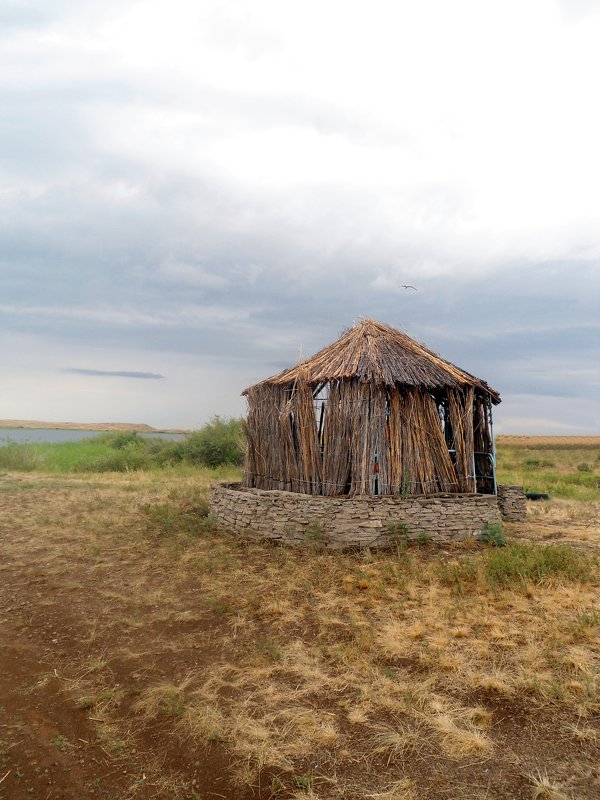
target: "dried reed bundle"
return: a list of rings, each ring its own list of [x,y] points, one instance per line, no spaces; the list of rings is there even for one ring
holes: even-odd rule
[[[309,494],[321,494],[321,478],[322,466],[321,453],[314,404],[312,387],[300,375],[291,400],[295,422],[295,430],[298,446],[298,462],[300,479],[302,483],[301,492]]]
[[[403,470],[403,428],[401,412],[401,408],[402,402],[399,390],[395,389],[389,394],[389,416],[390,460],[390,493],[394,495],[399,495],[404,493],[403,479],[404,475]]]
[[[448,393],[448,405],[451,428],[451,443],[456,455],[456,473],[461,491],[468,492],[474,491],[474,463],[473,420],[473,391],[463,393],[452,389]]]
[[[323,435],[323,443],[322,494],[327,495],[343,494],[349,480],[351,467],[351,440],[350,411],[352,399],[352,383],[347,381],[339,382],[335,381],[329,386],[329,394],[324,414]]]
[[[369,423],[370,415],[369,405],[370,401],[370,394],[369,387],[366,383],[354,382],[355,397],[351,407],[350,423],[352,434],[352,441],[351,450],[352,460],[350,496],[370,494],[369,477],[369,468],[366,462],[370,455],[370,427]]]

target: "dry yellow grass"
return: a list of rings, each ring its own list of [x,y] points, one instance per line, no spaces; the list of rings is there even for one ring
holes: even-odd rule
[[[559,798],[562,785],[575,797],[592,798],[597,790],[600,695],[600,610],[597,568],[585,582],[558,577],[542,581],[491,585],[484,576],[488,550],[459,545],[445,550],[415,547],[402,556],[378,553],[312,554],[243,542],[205,526],[189,530],[176,512],[185,497],[208,489],[201,479],[164,474],[105,475],[93,480],[32,475],[1,477],[0,525],[4,531],[0,580],[7,595],[27,586],[23,628],[44,642],[69,697],[90,711],[106,743],[115,741],[144,755],[148,775],[153,771],[158,797],[192,797],[200,779],[187,764],[218,765],[228,797],[243,798],[249,786],[257,797],[404,800],[419,798],[534,796]],[[518,532],[535,538],[535,524]]]

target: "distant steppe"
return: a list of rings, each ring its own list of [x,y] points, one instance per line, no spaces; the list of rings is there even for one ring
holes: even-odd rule
[[[497,443],[507,446],[523,447],[527,449],[532,447],[539,448],[595,448],[600,446],[600,436],[582,436],[538,435],[496,435]]]
[[[175,428],[156,428],[144,423],[101,422],[93,423],[41,421],[37,420],[22,420],[0,419],[0,429],[12,429],[16,428],[29,429],[84,430],[95,431],[128,431],[164,433],[185,434],[191,432],[187,429]],[[501,434],[496,436],[498,443],[510,446],[554,448],[572,447],[591,448],[600,447],[600,436],[501,435]]]
[[[190,431],[178,428],[160,428],[158,429],[143,423],[125,423],[109,422],[91,423],[69,422],[53,422],[34,420],[15,420],[5,419],[0,421],[0,429],[12,429],[16,428],[29,429],[83,430],[96,431],[124,431],[122,430],[141,432],[164,433],[179,433],[184,434]]]

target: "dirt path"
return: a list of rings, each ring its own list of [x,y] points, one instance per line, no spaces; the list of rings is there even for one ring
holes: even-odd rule
[[[126,517],[127,499],[111,507],[111,485],[106,485],[102,493],[84,481],[39,480],[19,476],[7,485],[0,501],[0,799],[75,800],[85,797],[113,800],[180,797],[198,800],[213,798],[259,798],[261,793],[231,785],[228,779],[229,760],[218,742],[192,750],[168,729],[171,719],[147,723],[131,710],[139,688],[204,665],[218,655],[210,643],[215,635],[214,614],[192,619],[169,619],[158,599],[164,588],[164,573],[155,552],[143,553],[121,532],[132,524]],[[135,582],[143,574],[146,597],[139,597]],[[124,726],[118,723],[130,716],[134,723]]]
[[[126,797],[133,776],[143,785],[144,776],[130,758],[117,763],[97,741],[95,726],[84,710],[77,708],[73,700],[64,689],[64,684],[52,669],[48,650],[32,641],[33,634],[26,634],[27,628],[16,630],[3,621],[0,627],[0,743],[0,799],[5,800],[19,800],[26,798],[77,800],[83,797]],[[27,604],[19,598],[16,608],[6,607],[4,614],[19,610],[28,612]],[[149,792],[138,792],[137,797],[150,797]]]

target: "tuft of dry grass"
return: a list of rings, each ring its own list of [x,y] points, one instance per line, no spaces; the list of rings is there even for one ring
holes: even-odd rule
[[[526,775],[532,787],[532,797],[536,800],[576,800],[570,792],[560,783],[551,779],[548,775],[547,771],[543,770]]]
[[[394,728],[381,728],[372,736],[371,757],[380,756],[384,758],[386,766],[398,762],[403,763],[406,757],[415,752],[424,741],[422,728],[418,726],[410,727],[399,722]]]
[[[404,778],[395,781],[381,791],[376,793],[367,795],[367,797],[376,800],[416,800],[417,796],[415,793],[415,783],[408,778]]]

